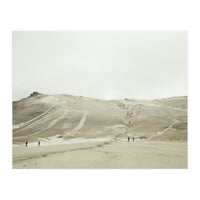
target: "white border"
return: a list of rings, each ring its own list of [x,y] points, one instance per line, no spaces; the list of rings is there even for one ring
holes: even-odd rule
[[[67,1],[63,1],[59,0],[55,1],[39,0],[32,1],[24,0],[8,0],[0,2],[0,11],[1,29],[0,33],[1,77],[1,127],[1,180],[1,199],[88,199],[155,199],[153,200],[162,199],[199,199],[200,195],[197,181],[200,175],[199,148],[200,135],[199,128],[199,85],[199,55],[200,49],[199,10],[198,1],[172,0],[165,1],[161,0],[147,0],[133,1],[105,0],[97,1],[91,0],[83,1],[79,0]],[[12,157],[11,142],[12,138],[11,121],[12,116],[11,101],[12,88],[11,81],[11,53],[12,49],[11,32],[15,30],[189,30],[189,170],[12,170]]]

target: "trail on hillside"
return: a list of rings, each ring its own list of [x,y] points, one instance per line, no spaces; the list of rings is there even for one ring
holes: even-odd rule
[[[125,137],[129,134],[135,136],[144,136],[148,138],[154,135],[162,134],[166,135],[172,132],[177,137],[175,134],[180,132],[187,131],[186,127],[187,121],[187,110],[181,108],[187,108],[186,101],[181,101],[171,102],[159,100],[128,100],[130,99],[106,101],[78,96],[64,95],[44,95],[39,98],[32,97],[13,103],[13,122],[17,122],[18,124],[13,124],[13,142],[18,144],[22,142],[27,136],[27,140],[32,141],[36,141],[42,137],[46,138],[51,137],[61,138],[67,140],[74,137],[74,138],[83,136],[86,137],[99,137],[100,133],[104,136]],[[25,122],[20,124],[18,122]]]
[[[86,111],[84,111],[80,120],[78,124],[72,131],[68,132],[63,135],[64,137],[69,135],[73,135],[80,130],[83,126],[86,120],[88,113],[87,109]]]
[[[156,134],[163,134],[167,131],[175,124],[180,121],[177,120],[168,127],[162,131],[161,131]]]
[[[69,111],[65,108],[61,110],[63,111],[63,112],[61,116],[51,121],[48,125],[49,126],[47,126],[44,128],[43,128],[36,132],[32,134],[31,135],[31,136],[36,135],[42,132],[43,131],[44,131],[55,125],[57,122],[64,118],[64,117],[67,113]],[[26,136],[24,136],[15,136],[18,138],[22,138]]]
[[[73,131],[77,131],[81,129],[85,122],[88,114],[88,113],[87,109],[86,112],[85,110],[81,118],[81,119],[78,124],[73,130]]]
[[[52,105],[51,107],[46,110],[46,111],[32,119],[26,122],[15,125],[13,127],[14,131],[15,129],[19,129],[14,132],[18,133],[17,132],[22,130],[28,127],[33,125],[34,123],[38,123],[39,121],[43,119],[43,118],[53,107]],[[36,120],[40,118],[41,118],[40,120]]]

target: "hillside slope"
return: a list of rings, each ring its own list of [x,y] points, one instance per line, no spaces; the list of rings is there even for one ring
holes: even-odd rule
[[[152,140],[174,140],[187,141],[187,97],[176,97],[158,100],[133,100],[129,99],[109,101],[68,95],[46,95],[35,92],[29,96],[19,101],[13,102],[13,144],[20,144],[27,140],[32,142],[40,140],[47,141],[54,139],[59,140],[64,140],[72,138],[78,138],[82,137],[87,138],[97,138],[108,137],[112,138],[125,137],[129,136],[139,138],[146,138]]]

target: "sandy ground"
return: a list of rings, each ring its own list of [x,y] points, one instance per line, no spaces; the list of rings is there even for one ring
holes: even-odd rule
[[[44,146],[13,147],[13,169],[46,169],[48,168],[53,169],[177,169],[187,169],[187,142],[174,142],[152,141],[141,141],[129,142],[121,140],[111,142],[91,142],[75,144]]]

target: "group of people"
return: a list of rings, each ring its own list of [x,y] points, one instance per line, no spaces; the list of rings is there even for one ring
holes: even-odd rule
[[[28,145],[28,141],[25,142],[25,147],[29,146]],[[40,146],[40,141],[38,141],[38,146]]]
[[[128,137],[128,143],[130,141],[130,137]],[[132,139],[134,143],[134,136]]]

